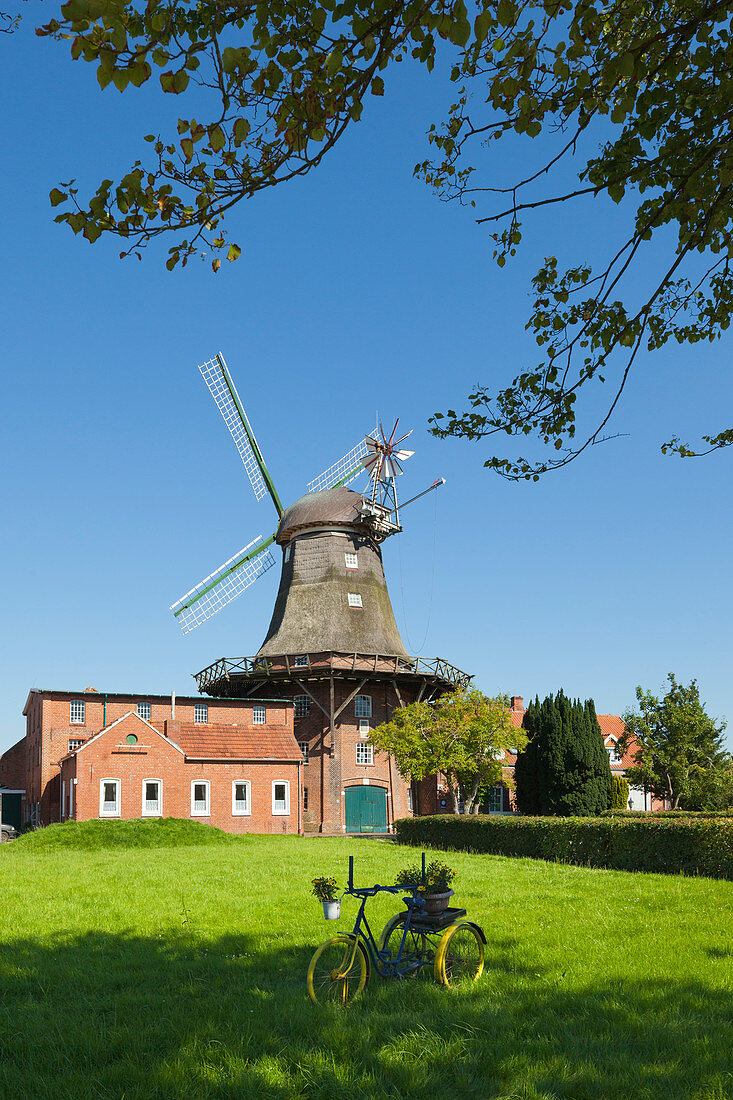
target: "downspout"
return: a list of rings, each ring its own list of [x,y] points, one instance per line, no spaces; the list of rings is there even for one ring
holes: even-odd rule
[[[106,728],[107,724],[107,694],[105,691],[104,695],[103,710],[103,728]]]
[[[302,835],[302,822],[301,818],[302,810],[302,778],[301,767],[302,761],[298,760],[298,836]]]

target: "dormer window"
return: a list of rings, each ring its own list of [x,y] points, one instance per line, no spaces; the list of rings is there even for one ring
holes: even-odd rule
[[[348,595],[348,606],[351,608],[362,608],[362,598],[361,594],[349,592]]]

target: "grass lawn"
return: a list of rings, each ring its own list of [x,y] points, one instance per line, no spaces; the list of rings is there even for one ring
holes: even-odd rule
[[[646,876],[487,856],[450,855],[459,874],[456,898],[485,929],[488,939],[486,974],[471,987],[446,990],[424,977],[399,983],[376,979],[361,1000],[345,1008],[315,1008],[306,997],[305,972],[314,946],[353,919],[354,902],[344,902],[341,922],[327,925],[309,891],[312,876],[333,873],[343,882],[349,853],[356,856],[359,884],[388,881],[416,852],[383,841],[255,836],[199,846],[80,848],[25,839],[0,847],[0,1100],[194,1100],[253,1097],[435,1098],[720,1100],[733,1097],[733,883],[655,875]],[[372,905],[377,928],[402,903],[388,898]]]

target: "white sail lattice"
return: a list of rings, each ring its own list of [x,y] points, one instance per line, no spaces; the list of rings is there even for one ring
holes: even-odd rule
[[[226,379],[221,366],[227,367],[220,355],[198,367],[216,403],[237,447],[257,500],[261,499],[266,494],[267,490],[258,462],[252,449],[242,417],[246,418],[241,402],[232,382]],[[242,412],[242,416],[232,395],[233,390]],[[249,432],[253,438],[251,427],[247,421]]]
[[[369,452],[368,441],[370,437],[366,436],[350,451],[334,464],[317,477],[308,483],[308,492],[317,492],[326,490],[337,484],[346,485],[355,479],[364,469],[362,460]]]
[[[270,551],[271,539],[254,557],[250,552],[263,538],[258,536],[177,601],[170,609],[177,618],[183,634],[187,634],[235,599],[256,580],[276,563]]]

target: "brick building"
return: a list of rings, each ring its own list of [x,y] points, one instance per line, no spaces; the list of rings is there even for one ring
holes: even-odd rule
[[[90,688],[81,693],[31,690],[24,711],[27,722],[27,736],[0,758],[0,783],[4,783],[8,753],[14,766],[24,765],[24,820],[38,824],[103,817],[173,816],[201,820],[231,832],[302,832],[302,754],[293,735],[293,703],[284,699],[239,700],[97,692]]]

